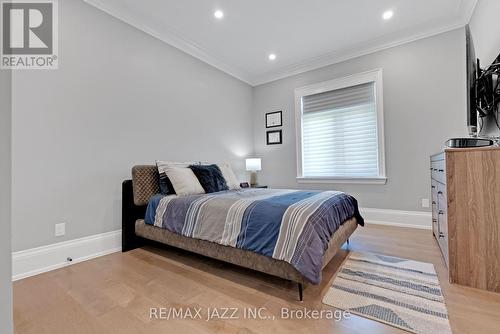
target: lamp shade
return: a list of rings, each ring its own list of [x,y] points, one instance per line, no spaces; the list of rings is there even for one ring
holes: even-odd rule
[[[261,169],[261,159],[259,158],[249,158],[251,159],[246,159],[246,170],[249,171],[260,171]]]

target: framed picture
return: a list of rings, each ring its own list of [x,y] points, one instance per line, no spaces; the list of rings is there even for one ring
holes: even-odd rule
[[[282,130],[276,130],[272,131],[267,131],[267,145],[271,145],[282,144]]]
[[[275,111],[277,112],[272,112],[266,113],[266,128],[270,128],[283,126],[282,125],[282,111]]]

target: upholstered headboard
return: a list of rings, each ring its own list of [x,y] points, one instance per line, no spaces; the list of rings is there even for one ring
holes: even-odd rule
[[[132,168],[132,177],[133,193],[134,205],[140,206],[147,205],[151,197],[156,194],[160,193],[159,182],[158,170],[156,166],[152,165],[139,165]]]

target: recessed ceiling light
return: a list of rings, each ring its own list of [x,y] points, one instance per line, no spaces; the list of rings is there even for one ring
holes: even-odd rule
[[[391,10],[388,10],[384,12],[382,17],[383,17],[384,20],[388,20],[392,18],[394,14],[395,13]]]
[[[215,18],[220,19],[222,19],[224,17],[224,13],[220,10],[216,10],[214,13]]]
[[[276,54],[270,54],[268,57],[269,60],[274,61],[276,58]]]

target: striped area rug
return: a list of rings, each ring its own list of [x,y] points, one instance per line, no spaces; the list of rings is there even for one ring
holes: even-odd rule
[[[414,333],[444,334],[451,333],[447,312],[437,275],[432,264],[376,254],[353,252],[341,268],[323,299],[323,303],[368,318]]]

